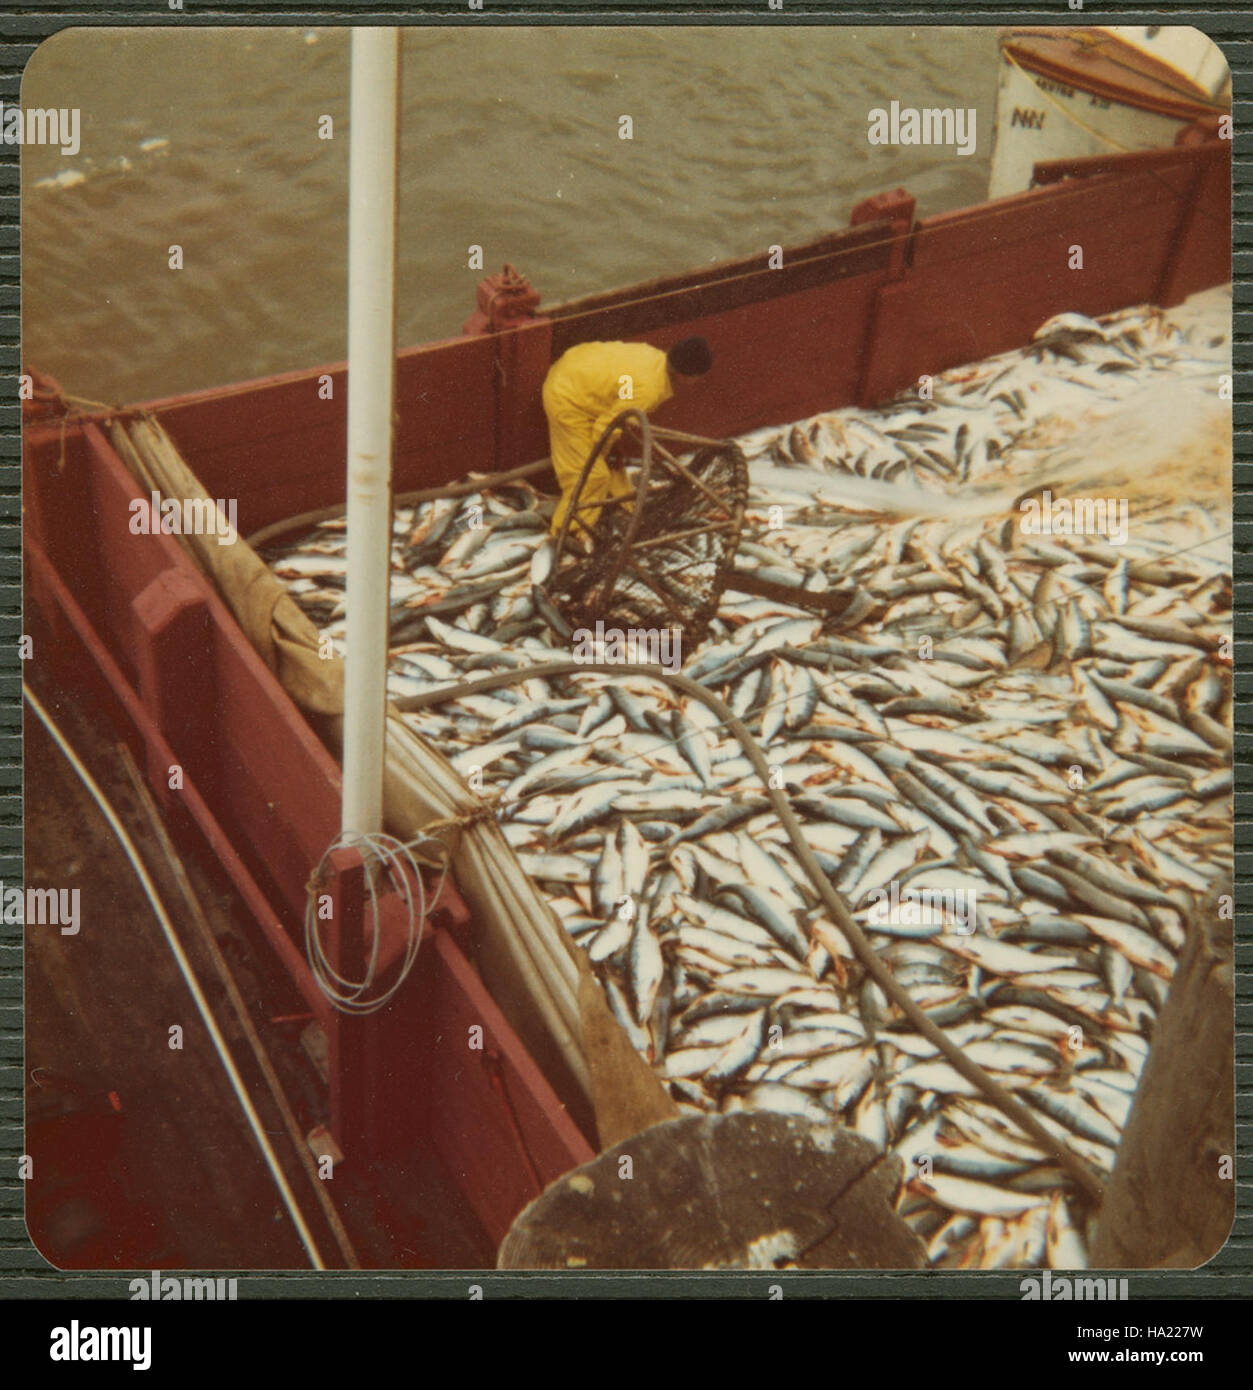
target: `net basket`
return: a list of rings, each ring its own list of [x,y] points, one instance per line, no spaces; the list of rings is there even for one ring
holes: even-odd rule
[[[633,505],[602,507],[591,531],[589,554],[566,548],[548,585],[548,596],[571,628],[594,630],[598,621],[607,629],[680,629],[688,651],[702,641],[716,612],[739,543],[748,488],[747,462],[737,445],[719,442],[699,449],[691,458],[641,469]]]

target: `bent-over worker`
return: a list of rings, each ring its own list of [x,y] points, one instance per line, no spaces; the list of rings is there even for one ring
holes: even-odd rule
[[[575,486],[594,444],[616,415],[631,406],[650,413],[688,383],[706,373],[712,364],[712,353],[703,337],[688,337],[665,351],[647,344],[616,341],[581,343],[567,350],[550,368],[543,387],[543,404],[549,422],[551,459],[563,495],[552,519],[552,534],[559,532]],[[612,465],[607,458],[612,442],[601,454],[590,473],[579,500],[578,520],[590,528],[594,525],[600,508],[583,511],[581,504],[628,496],[633,492],[624,467]]]

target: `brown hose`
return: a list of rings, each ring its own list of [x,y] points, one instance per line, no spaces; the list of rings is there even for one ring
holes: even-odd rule
[[[411,506],[434,500],[464,496],[538,474],[551,466],[550,458],[545,458],[504,472],[481,475],[475,480],[399,494],[393,498],[393,506]],[[246,537],[246,542],[255,549],[260,549],[274,540],[295,531],[308,529],[344,514],[345,504],[341,502],[332,506],[292,516],[270,524]]]
[[[885,965],[822,870],[782,790],[771,785],[770,768],[756,739],[723,701],[699,683],[655,665],[631,665],[631,673],[655,677],[701,700],[737,738],[757,773],[801,863],[818,894],[866,972],[920,1034],[938,1048],[958,1073],[978,1088],[986,1098],[1063,1167],[1097,1210],[1104,1197],[1104,1185],[1095,1171],[1063,1142],[1053,1136],[1022,1103],[968,1057],[920,1008]],[[576,673],[622,674],[623,666],[607,663],[561,660],[529,666],[395,701],[397,709],[406,712],[444,703],[465,695],[505,686],[524,680]]]

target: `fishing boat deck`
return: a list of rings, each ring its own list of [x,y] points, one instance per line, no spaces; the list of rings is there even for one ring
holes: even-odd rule
[[[822,697],[805,657],[817,655],[834,676],[855,667],[862,680],[856,707],[827,702],[818,720],[868,724],[849,733],[853,744],[882,738],[882,717],[893,719],[892,734],[912,721],[925,725],[950,696],[918,680],[895,691],[865,667],[865,651],[848,657],[846,644],[882,636],[873,625],[884,608],[896,604],[893,662],[909,664],[911,647],[943,608],[941,628],[953,618],[952,590],[962,569],[970,572],[982,617],[972,634],[966,618],[956,624],[992,664],[1033,656],[1021,677],[1046,684],[1061,732],[1066,725],[1058,675],[1037,671],[1047,660],[1070,661],[1092,637],[1086,615],[1062,626],[1040,614],[1048,633],[1037,633],[1032,615],[996,632],[994,642],[978,645],[983,619],[997,616],[997,603],[978,576],[984,562],[1001,581],[994,560],[973,559],[968,543],[987,531],[988,507],[1000,517],[1000,535],[1015,517],[1003,462],[1005,445],[1018,445],[1026,459],[1029,381],[1019,375],[994,417],[980,400],[979,431],[927,443],[928,420],[892,418],[911,404],[898,401],[882,413],[833,410],[858,402],[867,408],[935,371],[937,388],[950,394],[944,430],[953,430],[963,408],[962,362],[1025,344],[1044,316],[1074,307],[1096,315],[1150,298],[1168,305],[1229,275],[1229,148],[1211,140],[1195,150],[1166,150],[1112,160],[1059,162],[1037,169],[1040,188],[978,208],[913,222],[913,200],[902,190],[867,201],[854,210],[852,230],[788,252],[785,270],[767,269],[757,260],[722,266],[536,314],[499,313],[491,276],[480,288],[484,309],[462,338],[403,351],[397,365],[396,489],[427,488],[472,471],[511,469],[543,454],[545,432],[538,388],[555,353],[578,338],[647,336],[662,346],[690,332],[706,333],[723,344],[721,378],[683,425],[706,434],[746,432],[769,423],[758,449],[753,524],[767,529],[776,494],[791,533],[782,550],[760,533],[746,548],[746,564],[775,565],[812,584],[847,583],[859,591],[845,625],[819,637],[827,652],[804,652],[815,633],[789,614],[786,648],[771,656],[773,637],[765,635],[769,672],[757,668],[729,694],[752,714],[754,731],[767,740],[781,732],[794,743]],[[191,772],[182,800],[225,869],[254,923],[253,940],[268,938],[286,972],[273,978],[280,998],[294,996],[285,981],[297,981],[299,1004],[276,1006],[266,997],[266,1020],[312,1009],[333,1036],[340,1025],[312,978],[297,937],[307,901],[307,878],[338,824],[339,785],[334,733],[275,680],[275,666],[247,636],[183,548],[166,534],[133,539],[126,523],[126,511],[149,492],[143,469],[121,455],[120,433],[157,419],[167,425],[171,451],[186,458],[189,482],[215,496],[237,498],[244,534],[316,506],[335,505],[343,498],[344,369],[341,365],[85,416],[50,385],[25,413],[24,476],[28,605],[53,622],[63,685],[96,694],[146,758],[149,782],[162,797],[165,767],[176,759]],[[490,828],[502,854],[462,856],[456,881],[472,911],[435,933],[435,949],[415,978],[406,1013],[387,1036],[397,1062],[386,1077],[391,1105],[357,1105],[376,1119],[404,1109],[407,1131],[431,1137],[495,1243],[541,1179],[566,1171],[591,1153],[587,1061],[576,1056],[587,1017],[581,1013],[587,962],[562,939],[553,945],[545,897],[575,940],[586,945],[603,922],[592,909],[590,843],[544,844],[562,808],[549,805],[541,815]],[[443,546],[434,546],[415,566],[400,562],[407,578],[394,577],[393,600],[410,607],[409,662],[392,662],[392,695],[445,683],[493,666],[492,643],[552,651],[527,628],[530,618],[508,611],[522,587],[488,606],[460,602],[465,564],[443,562]],[[435,784],[440,796],[409,796],[408,832],[464,809],[464,786],[445,760],[415,756],[418,736],[464,765],[480,749],[507,699],[502,693],[489,702],[411,720],[406,791]],[[1224,622],[1222,575],[1204,566],[1221,562],[1222,525],[1230,526],[1230,503],[1216,486],[1200,499],[1202,506],[1171,520],[1211,551],[1197,555],[1188,571],[1189,591],[1207,606],[1193,615],[1209,629]],[[932,1260],[989,1262],[1004,1256],[987,1245],[993,1230],[956,1232],[935,1192],[908,1195],[909,1217],[933,1243]],[[713,681],[724,658],[738,661],[737,641],[754,642],[780,616],[751,605],[728,603],[710,649],[697,654],[692,673]],[[639,978],[627,978],[611,1001],[621,1029],[654,1064],[662,1060],[672,1041],[642,1007]],[[1204,749],[1193,798],[1207,822],[1188,849],[1221,862],[1224,849],[1210,821],[1221,801],[1222,760]],[[631,815],[642,831],[668,838],[710,788],[673,787],[669,803],[648,808],[638,796]],[[1110,604],[1158,601],[1146,590],[1139,561],[1135,576],[1106,548],[1093,544]],[[673,1105],[733,1105],[745,1099],[720,1083],[703,1090],[700,1071],[667,1075]],[[675,713],[670,696],[642,691],[630,676],[613,683],[615,703],[628,707],[632,734],[650,728],[640,697],[655,701],[654,714]],[[490,1064],[468,1070],[456,1041],[476,1018],[488,1018],[499,1050]],[[1151,1010],[1161,988],[1136,980],[1136,1011],[1115,1026],[1122,1062],[1138,1063],[1144,1038],[1121,1035]],[[425,1199],[404,1207],[406,1191],[379,1200],[412,1216],[388,1229],[414,1229],[447,1204],[420,1174],[415,1180]],[[924,832],[934,840],[929,855],[946,854],[945,833],[914,808],[894,807],[902,844],[917,847]],[[882,488],[933,506],[914,513],[919,544],[934,542],[941,560],[905,558],[912,521],[874,492]],[[278,1024],[265,1024],[261,1036],[295,1056],[289,1084],[298,1098],[318,1089],[316,1076]],[[956,538],[942,514],[953,505],[955,479],[989,489],[974,500],[970,535]],[[336,638],[338,585],[315,583],[299,594],[316,622]],[[525,946],[534,958],[493,962],[484,938],[520,936],[519,922],[532,933]],[[838,749],[826,748],[815,786],[837,782],[845,793],[859,794]],[[1049,467],[1013,480],[1028,488],[1055,482],[1052,466],[1065,441],[1041,439],[1035,461]],[[663,778],[703,780],[708,771],[688,734],[679,736],[694,760],[690,768],[667,751]],[[492,500],[492,524],[532,507],[537,498],[524,487]],[[443,1263],[458,1263],[476,1239],[454,1230],[432,1234]],[[1078,278],[1057,271],[1080,223],[1091,268]],[[1202,705],[1224,718],[1225,672],[1219,666],[1200,681]],[[527,776],[536,746],[519,759],[507,748],[487,783]],[[851,844],[838,823],[823,827],[829,871],[837,873]],[[566,992],[547,1014],[535,1004],[535,966]],[[332,1099],[355,1101],[344,1077],[376,1079],[379,1069],[332,1069]],[[401,516],[399,541],[420,548],[431,514]],[[53,939],[42,1012],[60,979],[67,939]],[[759,791],[743,771],[717,788],[722,804]],[[876,1097],[853,1114],[858,1128],[878,1134],[883,1116]],[[456,601],[443,611],[452,645],[421,609],[452,594]],[[861,447],[847,451],[838,441],[840,431],[864,432]],[[833,454],[834,466],[812,467],[815,442]],[[570,734],[570,708],[550,714],[559,734]],[[58,851],[44,867],[51,881],[66,873]],[[1019,1262],[1044,1259],[1043,1245],[1014,1252]],[[252,963],[261,997],[270,957]],[[1055,420],[1083,413],[1073,400],[1053,410]],[[1050,1240],[1064,1224],[1064,1212],[1049,1210]],[[809,777],[816,759],[805,753],[793,763]],[[431,1254],[398,1235],[419,1264]],[[110,967],[133,990],[125,958]],[[918,584],[918,564],[933,568],[934,583]],[[383,1191],[394,1179],[372,1173],[369,1187]],[[520,877],[503,836],[505,831],[527,874]],[[1035,1202],[1030,1239],[1043,1241]],[[866,844],[859,839],[853,862],[864,869]],[[262,1199],[241,1189],[239,1210]],[[300,1111],[302,1126],[318,1113],[311,1102]],[[710,966],[691,955],[693,979]],[[550,856],[541,873],[536,861],[558,848],[556,871]],[[443,519],[464,529],[469,518],[456,513]],[[1081,469],[1066,474],[1067,486],[1085,481]],[[1109,988],[1127,990],[1121,967]],[[101,764],[108,761],[108,735],[101,733]],[[146,921],[141,904],[132,902],[129,915]],[[1185,571],[1166,568],[1167,588]],[[496,574],[496,556],[487,556],[486,574]],[[219,1094],[223,1133],[229,1106]],[[544,527],[523,527],[537,543]],[[1029,826],[1032,812],[1009,809]],[[1178,488],[1182,452],[1169,492]],[[827,971],[815,954],[816,980]],[[1169,926],[1162,934],[1174,943],[1179,933]],[[1065,354],[1068,329],[1055,340]],[[1022,685],[1009,692],[1011,702],[1022,698]],[[782,484],[766,475],[771,471],[788,475]],[[535,785],[527,795],[561,788]],[[987,379],[983,376],[969,386],[977,394]],[[1212,375],[1217,352],[1202,365]],[[514,917],[496,908],[511,902]],[[334,386],[324,405],[323,383]],[[418,403],[440,400],[438,411]],[[166,496],[185,495],[177,485]],[[463,946],[481,973],[467,963]]]
[[[211,1041],[135,873],[91,798],[38,721],[28,714],[25,731],[26,885],[80,891],[86,909],[78,935],[64,936],[52,925],[26,933],[26,1139],[38,1180],[27,1185],[29,1230],[42,1254],[57,1267],[128,1270],[251,1270],[304,1268],[309,1263]],[[485,1268],[493,1264],[493,1245],[437,1157],[415,1146],[397,1167],[345,1162],[325,1185],[362,1265],[369,1268]],[[34,686],[119,814],[155,883],[323,1258],[331,1268],[344,1262],[206,949],[192,928],[180,892],[123,766],[114,729],[91,707],[42,690]],[[249,913],[217,861],[180,835],[181,859],[302,1132],[326,1120],[324,1084],[299,1041],[309,1016],[304,1002],[258,938]],[[169,1046],[169,1028],[183,1028],[181,1050]]]
[[[866,798],[861,821],[893,831],[821,828],[824,867],[863,909],[867,875],[979,883],[979,936],[958,952],[969,975],[947,1006],[963,1010],[963,1029],[1013,1087],[1041,1105],[1083,1156],[1107,1172],[1156,1014],[1190,908],[1173,891],[1227,869],[1223,728],[1231,725],[1217,636],[1229,625],[1230,423],[1219,380],[1230,365],[1230,289],[1216,288],[1167,313],[1143,306],[1094,320],[1066,314],[1041,325],[1030,347],[938,375],[929,394],[906,393],[879,409],[844,408],[741,438],[752,460],[746,563],[796,584],[851,584],[856,601],[831,630],[800,609],[726,593],[710,639],[685,656],[685,671],[723,695],[784,764],[796,796]],[[795,896],[788,872],[758,855],[756,839],[787,864],[754,775],[709,722],[667,738],[670,717],[698,718],[697,707],[646,675],[589,676],[535,694],[534,728],[518,725],[519,706],[457,692],[461,679],[554,655],[552,638],[530,605],[531,558],[542,550],[544,506],[527,486],[485,484],[482,493],[399,513],[394,537],[392,698],[450,691],[448,700],[410,716],[414,729],[464,772],[481,764],[485,795],[500,799],[505,834],[567,931],[588,950],[621,1027],[666,1080],[679,1111],[761,1106],[832,1115],[909,1159],[928,1127],[904,1121],[890,1090],[930,1090],[943,1099],[933,1117],[977,1133],[953,1074],[902,1038],[899,1056],[869,1090],[861,1043],[818,1055],[791,1095],[748,1021],[743,1034],[677,1022],[708,993],[789,991],[854,1019],[867,1006],[843,989],[851,965],[826,934],[803,961],[778,946],[788,931],[742,894],[735,910],[755,919],[761,945],[710,946],[711,913],[738,872]],[[932,1263],[973,1266],[1082,1260],[1086,1237],[1055,1182],[1004,1191],[951,1174],[908,1188],[901,1209],[930,1242]],[[1170,658],[1176,681],[1205,669],[1206,738],[1137,725],[1143,705],[1083,700],[1095,680],[1148,681],[1155,650]],[[1023,1006],[1082,1020],[1117,1084],[1093,1106],[1021,1035]],[[327,637],[342,641],[338,524],[331,520],[272,562]],[[913,779],[911,796],[890,775],[914,749],[935,755],[914,770],[934,780],[962,767],[977,742],[1028,770],[1019,802],[976,764],[957,813]],[[1102,497],[1101,535],[1028,532],[1020,500]],[[634,851],[668,884],[670,905],[632,933],[607,919],[609,903],[642,890],[620,866]],[[1166,820],[1115,790],[1138,755],[1147,781],[1173,770],[1165,750],[1188,759]],[[1154,897],[1155,918],[1089,886],[1067,903],[1073,863]],[[748,806],[748,842],[722,832],[717,807]],[[1174,611],[1187,642],[1152,646],[1153,619]],[[1094,789],[1069,796],[1056,770],[1079,762]],[[995,1047],[978,1015],[988,1006],[1009,1034]],[[910,933],[887,929],[878,946],[908,956]],[[1056,565],[1075,577],[1033,605]],[[677,869],[676,848],[688,835],[697,864]],[[623,814],[637,828],[619,841],[612,825]],[[733,1067],[724,1050],[739,1040],[747,1051]],[[1139,697],[1156,711],[1168,702],[1150,690]],[[663,982],[676,1000],[658,1014]],[[1062,877],[1032,874],[1036,858]],[[985,1155],[984,1178],[1006,1160]]]

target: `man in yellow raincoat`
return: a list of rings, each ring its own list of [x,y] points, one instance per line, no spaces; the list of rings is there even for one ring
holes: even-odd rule
[[[647,414],[672,397],[682,387],[709,370],[713,357],[704,338],[692,336],[677,343],[667,352],[642,342],[587,342],[568,349],[550,368],[543,387],[543,404],[549,423],[552,464],[563,493],[550,527],[554,535],[560,529],[575,485],[595,443],[617,413],[634,406]],[[632,489],[624,467],[612,465],[605,457],[613,446],[611,441],[598,459],[580,495],[578,519],[591,528],[599,515],[599,508],[582,511],[582,504],[631,495]],[[581,529],[573,522],[571,535]]]

